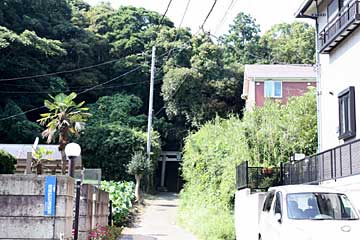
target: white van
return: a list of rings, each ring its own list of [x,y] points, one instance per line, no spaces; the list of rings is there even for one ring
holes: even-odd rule
[[[358,240],[360,236],[360,227],[359,212],[353,206],[345,194],[331,189],[312,185],[290,185],[270,188],[267,193],[260,214],[258,239],[261,240],[349,240]]]

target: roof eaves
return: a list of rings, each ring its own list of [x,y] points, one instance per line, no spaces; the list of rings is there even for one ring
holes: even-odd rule
[[[295,17],[298,18],[314,18],[316,17],[309,16],[304,14],[304,13],[311,5],[314,0],[305,0],[298,10],[295,14]]]

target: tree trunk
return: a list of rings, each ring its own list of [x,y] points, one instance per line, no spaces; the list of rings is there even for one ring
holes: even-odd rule
[[[139,175],[136,174],[135,177],[136,181],[135,190],[135,194],[136,202],[141,202],[142,198],[141,200],[141,195],[140,184],[142,176],[141,174]]]
[[[42,175],[43,171],[42,170],[42,163],[39,162],[36,167],[37,176],[38,175]]]
[[[64,148],[62,151],[61,149],[61,159],[62,157],[61,162],[61,171],[62,175],[65,175],[66,173],[66,156]]]
[[[64,127],[64,128],[60,130],[59,139],[59,150],[61,153],[62,160],[61,161],[61,171],[62,175],[65,175],[66,173],[66,160],[65,147],[68,142],[68,127]]]

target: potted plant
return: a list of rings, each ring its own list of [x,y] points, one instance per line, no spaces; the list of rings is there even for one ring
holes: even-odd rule
[[[272,175],[273,171],[273,167],[263,167],[262,170],[262,174],[266,176]]]

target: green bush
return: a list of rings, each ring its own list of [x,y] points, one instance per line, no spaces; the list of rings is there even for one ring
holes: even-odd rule
[[[82,154],[85,161],[84,163],[86,168],[101,168],[105,180],[127,181],[131,181],[134,177],[127,173],[127,166],[134,152],[139,151],[144,151],[146,147],[147,133],[140,130],[130,128],[126,126],[121,126],[114,124],[107,124],[105,125],[87,127],[84,134],[80,139],[80,144],[82,147]],[[153,132],[152,139],[152,161],[158,158],[160,154],[161,148],[160,138],[158,132]]]
[[[131,159],[131,160],[127,166],[128,169],[127,170],[128,173],[134,175],[141,175],[151,173],[154,169],[154,165],[151,160],[148,159],[146,155],[143,152],[139,151],[137,152],[135,152]]]
[[[133,207],[132,202],[135,196],[134,193],[134,182],[123,182],[105,181],[101,181],[101,189],[109,193],[109,197],[112,202],[112,207],[113,221],[115,226],[122,226],[126,223],[130,210]]]
[[[3,150],[0,150],[0,174],[13,174],[15,170],[15,165],[17,161],[16,160],[12,155],[7,152]]]
[[[218,118],[202,126],[200,130],[191,134],[186,138],[185,143],[182,167],[185,186],[180,195],[180,212],[179,217],[180,223],[196,234],[202,239],[234,239],[233,204],[235,190],[235,166],[247,160],[251,166],[276,166],[281,162],[285,162],[293,153],[298,152],[308,155],[313,154],[316,150],[317,145],[316,136],[316,101],[313,89],[303,97],[291,98],[286,106],[277,102],[269,101],[261,108],[255,108],[249,112],[245,112],[243,119],[233,116],[226,120]],[[278,180],[274,177],[267,177],[260,182],[262,187]]]

